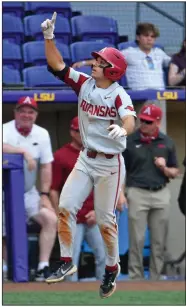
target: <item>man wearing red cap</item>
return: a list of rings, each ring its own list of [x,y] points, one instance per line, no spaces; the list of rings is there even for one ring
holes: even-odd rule
[[[106,265],[102,283],[99,291],[101,298],[109,297],[113,294],[116,288],[116,279],[120,272],[118,244],[118,229],[116,219],[115,210],[123,181],[124,181],[125,171],[124,161],[121,154],[126,145],[126,136],[133,132],[135,125],[135,114],[132,102],[129,96],[121,86],[117,82],[125,73],[127,65],[124,57],[118,49],[110,47],[107,47],[97,52],[92,52],[94,59],[91,76],[86,75],[76,71],[72,67],[68,67],[65,63],[62,56],[57,48],[53,39],[55,24],[57,14],[55,11],[51,20],[47,19],[41,25],[45,40],[45,51],[49,70],[54,76],[63,81],[74,90],[78,97],[78,107],[79,127],[82,140],[83,146],[77,161],[62,190],[60,197],[59,207],[58,228],[60,247],[61,261],[59,265],[59,269],[46,280],[47,283],[52,283],[61,282],[65,276],[76,273],[77,268],[72,262],[73,244],[76,231],[76,222],[75,218],[78,210],[81,209],[83,203],[94,187],[94,205],[97,223],[100,229],[104,244],[106,256]]]
[[[38,114],[38,109],[36,101],[30,97],[21,97],[16,105],[14,113],[15,119],[3,125],[3,153],[18,153],[23,154],[24,158],[25,195],[24,193],[26,215],[28,220],[32,219],[39,223],[41,227],[39,242],[39,257],[38,270],[36,276],[36,281],[43,281],[49,274],[49,262],[50,256],[56,237],[57,217],[49,199],[49,191],[51,183],[52,171],[51,163],[53,159],[50,137],[47,130],[35,124]],[[40,169],[40,195],[35,187],[38,174],[38,169]]]
[[[145,231],[147,224],[150,231],[151,245],[150,270],[150,278],[153,280],[159,280],[163,267],[164,261],[164,253],[169,216],[170,204],[170,192],[167,184],[171,178],[175,178],[178,174],[178,168],[175,147],[172,139],[159,130],[162,117],[162,109],[154,104],[148,104],[142,107],[138,116],[140,121],[140,127],[132,134],[127,138],[127,148],[123,154],[126,166],[126,186],[127,198],[124,202],[128,202],[129,226],[129,275],[131,279],[144,279],[143,262],[143,252]]]
[[[84,239],[85,239],[94,252],[96,268],[96,279],[101,280],[104,273],[105,263],[105,253],[102,238],[98,226],[96,225],[96,221],[94,207],[93,193],[92,191],[86,200],[85,200],[82,208],[78,211],[77,218],[77,223],[75,239],[75,243],[73,247],[73,264],[78,267],[81,248]],[[59,213],[59,198],[62,188],[74,166],[78,158],[80,152],[82,148],[82,143],[79,128],[78,117],[74,117],[71,122],[70,127],[71,142],[65,145],[61,148],[55,152],[54,157],[52,172],[52,182],[50,194],[52,203],[55,209],[57,214]],[[77,272],[71,278],[72,281],[77,281],[78,279]]]

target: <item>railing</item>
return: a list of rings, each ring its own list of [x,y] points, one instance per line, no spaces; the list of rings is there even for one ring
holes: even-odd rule
[[[143,4],[150,8],[164,17],[168,18],[170,20],[180,26],[184,28],[185,27],[184,23],[185,22],[186,23],[185,19],[186,13],[186,4],[184,4],[183,17],[184,22],[183,22],[182,22],[176,18],[172,16],[163,10],[157,7],[153,4],[149,2],[136,2],[136,26],[140,21],[140,5]]]
[[[5,198],[5,206],[6,234],[6,240],[8,248],[8,265],[10,269],[8,273],[9,279],[13,279],[14,282],[24,282],[28,281],[28,255],[27,238],[26,223],[24,203],[24,181],[23,160],[23,156],[20,154],[7,154],[3,153],[3,175]]]

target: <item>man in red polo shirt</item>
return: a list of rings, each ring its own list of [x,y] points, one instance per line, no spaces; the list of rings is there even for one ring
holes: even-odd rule
[[[84,239],[85,239],[94,252],[96,267],[96,278],[101,280],[103,276],[105,268],[105,255],[104,246],[100,232],[98,227],[96,223],[94,207],[93,190],[85,201],[81,210],[78,211],[77,218],[77,225],[76,229],[75,242],[73,250],[73,261],[74,265],[78,266],[82,243]],[[70,127],[71,142],[65,145],[54,153],[54,160],[52,166],[53,167],[52,184],[50,194],[52,203],[58,215],[58,210],[59,200],[60,194],[63,187],[67,178],[71,172],[78,158],[80,150],[82,149],[82,144],[79,130],[78,117],[74,117],[71,122]],[[78,279],[77,273],[71,277],[71,281],[77,281]]]

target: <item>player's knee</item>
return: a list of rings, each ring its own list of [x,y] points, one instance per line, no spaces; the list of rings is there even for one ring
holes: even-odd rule
[[[55,212],[51,212],[53,213],[50,213],[50,216],[49,221],[54,228],[56,228],[57,224],[57,220],[58,220],[57,216]]]
[[[65,211],[69,212],[71,214],[77,214],[78,210],[78,206],[77,201],[73,198],[70,197],[65,199],[60,200],[59,206],[59,210],[60,212],[64,210]]]
[[[52,211],[46,208],[42,208],[40,212],[41,218],[41,226],[50,226],[50,230],[51,228],[55,228],[56,230],[57,224],[57,217],[55,213],[55,212]]]
[[[99,227],[102,225],[109,226],[113,224],[114,222],[114,215],[113,213],[109,213],[99,210],[99,211],[97,210],[95,211],[96,215],[96,221]]]

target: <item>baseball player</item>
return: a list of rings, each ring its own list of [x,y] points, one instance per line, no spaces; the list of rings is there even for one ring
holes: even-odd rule
[[[124,161],[121,154],[126,146],[126,139],[127,135],[133,132],[135,125],[135,114],[131,99],[125,91],[116,81],[120,79],[125,72],[127,65],[124,57],[116,48],[105,48],[98,52],[91,52],[95,60],[93,66],[91,76],[80,73],[69,67],[65,64],[61,55],[55,45],[54,40],[54,30],[57,13],[55,11],[51,20],[47,19],[41,25],[45,40],[45,50],[50,72],[58,78],[62,80],[74,90],[78,97],[78,112],[80,131],[83,147],[78,159],[63,188],[60,197],[59,204],[58,227],[58,233],[60,245],[61,261],[59,269],[46,279],[46,283],[54,283],[62,281],[66,275],[73,274],[77,270],[76,266],[72,264],[72,259],[74,239],[76,231],[76,214],[94,187],[94,207],[97,221],[104,243],[106,255],[106,265],[105,272],[102,283],[100,287],[100,296],[103,298],[111,296],[116,288],[116,279],[120,272],[118,245],[118,229],[116,221],[115,209],[123,180],[124,182],[125,170]],[[120,121],[121,125],[116,124]]]
[[[105,252],[101,235],[96,221],[94,207],[94,203],[93,190],[83,204],[82,208],[78,211],[77,218],[76,234],[75,239],[76,244],[74,244],[73,249],[73,262],[77,267],[80,259],[81,247],[84,239],[88,244],[93,252],[95,260],[95,274],[97,280],[101,280],[104,272],[105,266]],[[50,198],[57,215],[58,215],[59,208],[58,206],[60,193],[65,182],[72,170],[77,160],[82,147],[82,143],[80,135],[79,126],[79,122],[78,117],[74,117],[70,123],[70,130],[71,142],[65,145],[59,149],[54,153],[54,160],[52,164],[52,183],[50,193]],[[72,281],[78,281],[78,274],[77,272],[65,279]]]

